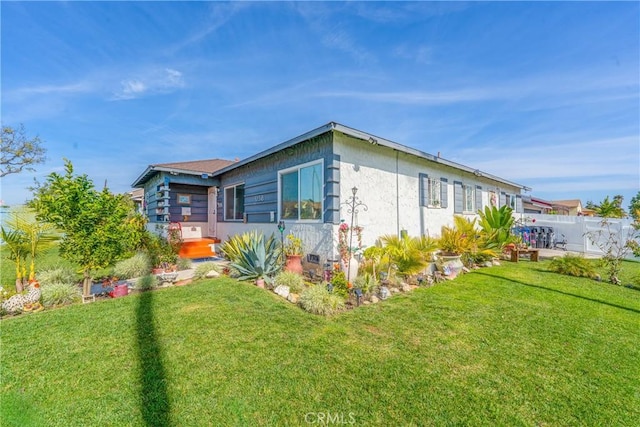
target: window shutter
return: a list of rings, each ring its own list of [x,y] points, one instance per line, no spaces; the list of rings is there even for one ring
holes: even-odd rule
[[[440,204],[441,208],[447,208],[448,206],[448,186],[447,184],[448,182],[446,178],[441,178],[441,188],[440,186],[441,193],[441,197]]]
[[[419,176],[419,205],[422,206],[428,206],[428,175],[426,174],[420,173]]]
[[[462,213],[463,211],[463,205],[462,182],[454,181],[454,213]]]
[[[504,206],[506,203],[506,194],[505,192],[501,192],[500,194],[499,201],[499,205],[498,207]]]
[[[482,210],[483,206],[482,199],[482,187],[480,186],[476,186],[475,193],[475,205],[476,211],[481,210]]]
[[[520,195],[516,195],[516,200],[514,212],[523,212],[523,205],[522,196]]]

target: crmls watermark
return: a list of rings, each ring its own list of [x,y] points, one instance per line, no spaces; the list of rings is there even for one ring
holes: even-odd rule
[[[305,414],[304,419],[306,423],[314,425],[326,426],[331,425],[352,425],[356,423],[355,413],[351,412],[346,413],[338,412],[309,412]]]

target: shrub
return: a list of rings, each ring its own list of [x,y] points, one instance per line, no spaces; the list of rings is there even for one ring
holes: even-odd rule
[[[597,275],[594,267],[591,262],[580,255],[567,254],[563,257],[557,257],[552,260],[549,266],[549,270],[556,273],[579,277],[595,278]]]
[[[363,294],[367,295],[368,294],[373,294],[377,292],[378,284],[373,275],[368,273],[364,273],[359,276],[355,279],[354,286],[362,290]]]
[[[333,287],[333,293],[338,295],[345,299],[348,298],[349,292],[349,285],[347,281],[345,273],[342,271],[335,271],[332,278],[331,283]]]
[[[71,268],[63,267],[58,267],[50,269],[41,271],[37,275],[38,282],[42,285],[46,285],[57,284],[61,283],[68,284],[76,283],[79,279],[77,275]]]
[[[302,276],[296,273],[288,271],[282,271],[277,274],[274,280],[274,286],[276,287],[280,285],[289,286],[290,292],[298,294],[304,289],[304,280]]]
[[[67,283],[55,282],[41,286],[41,294],[42,304],[47,307],[57,305],[70,304],[80,300],[80,293],[79,288],[75,285]]]
[[[136,284],[136,288],[137,288],[141,290],[149,290],[156,287],[158,285],[158,281],[155,275],[146,275],[139,278]]]
[[[219,264],[211,261],[200,263],[196,266],[194,273],[194,279],[201,279],[205,278],[208,273],[213,270],[219,273],[221,273]]]
[[[300,296],[299,304],[301,305],[304,310],[313,314],[326,315],[332,315],[344,309],[344,299],[334,293],[330,293],[325,286],[320,284],[305,289]]]
[[[117,262],[114,267],[114,275],[119,278],[124,279],[128,279],[137,277],[141,277],[148,274],[151,270],[151,262],[149,257],[146,253],[138,252],[133,257]]]
[[[190,259],[186,258],[178,258],[177,265],[177,269],[180,271],[188,270],[188,269],[192,268],[192,262]]]

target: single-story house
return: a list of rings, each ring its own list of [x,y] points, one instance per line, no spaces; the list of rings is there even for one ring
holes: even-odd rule
[[[571,199],[569,200],[555,200],[550,202],[553,206],[553,210],[556,214],[560,215],[579,216],[594,216],[595,212],[582,206],[581,200],[577,199]]]
[[[362,228],[362,244],[369,247],[382,235],[407,233],[412,236],[428,235],[438,237],[442,225],[452,225],[454,213],[474,218],[477,211],[488,205],[510,205],[518,212],[523,213],[522,192],[531,190],[524,186],[479,170],[378,137],[334,122],[324,125],[242,160],[230,161],[220,159],[150,165],[133,183],[133,188],[144,188],[144,207],[151,229],[180,226],[185,239],[211,239],[224,241],[228,236],[254,229],[278,235],[278,222],[285,221],[285,233],[292,232],[303,240],[306,252],[315,263],[337,259],[338,227],[343,220],[352,226],[351,203],[354,192],[361,205],[353,216],[353,223]]]

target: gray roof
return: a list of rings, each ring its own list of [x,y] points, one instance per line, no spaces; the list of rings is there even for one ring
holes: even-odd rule
[[[200,175],[203,173],[212,174],[216,171],[234,163],[234,161],[219,159],[206,159],[208,160],[203,160],[154,164],[148,166],[142,174],[136,179],[132,185],[133,188],[141,186],[155,174],[162,171],[187,174],[192,175]]]
[[[408,154],[440,164],[447,166],[508,185],[520,188],[526,191],[530,191],[530,188],[520,184],[512,182],[488,173],[415,149],[371,134],[348,127],[335,122],[329,122],[329,123],[284,142],[247,158],[231,164],[216,171],[212,176],[218,176],[234,169],[275,153],[309,139],[333,130],[343,133],[362,140],[368,143],[383,146]]]

